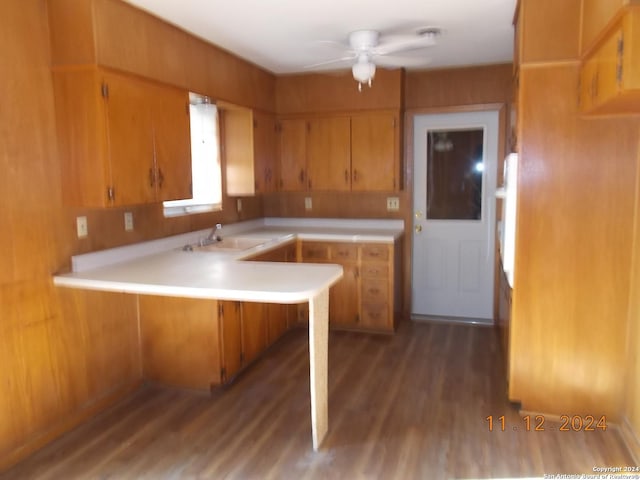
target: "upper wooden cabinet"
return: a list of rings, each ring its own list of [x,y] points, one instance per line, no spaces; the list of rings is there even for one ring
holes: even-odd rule
[[[277,184],[279,176],[278,169],[276,139],[276,121],[274,115],[260,112],[253,110],[254,167],[255,193],[269,193],[277,190]]]
[[[391,191],[399,188],[398,178],[400,151],[400,134],[398,113],[369,113],[351,117],[351,151],[352,189],[359,191]]]
[[[582,17],[581,40],[581,55],[587,53],[594,45],[605,30],[607,26],[620,12],[623,7],[638,2],[634,0],[582,0]]]
[[[637,60],[640,55],[640,6],[625,8],[601,36],[596,44],[583,59],[580,75],[580,108],[583,113],[598,114],[634,113],[640,112],[640,64]]]
[[[272,115],[237,106],[219,102],[222,120],[221,138],[226,168],[227,194],[233,196],[247,196],[275,191],[277,186],[277,164],[275,138],[275,117]]]
[[[308,123],[306,147],[307,167],[307,187],[311,190],[349,190],[351,178],[350,153],[350,120],[348,116],[342,117],[327,117],[311,119]]]
[[[284,191],[300,191],[304,190],[325,191],[391,191],[399,189],[399,163],[400,153],[399,114],[394,111],[376,111],[345,115],[323,116],[308,118],[286,118],[279,121],[280,188]]]
[[[307,121],[301,118],[295,118],[291,119],[281,119],[278,123],[278,140],[279,168],[280,179],[279,184],[280,190],[285,191],[297,191],[306,189],[306,157]]]
[[[64,201],[75,206],[96,207],[132,205],[191,197],[191,164],[188,95],[185,91],[98,69],[86,69],[54,71],[53,78]]]

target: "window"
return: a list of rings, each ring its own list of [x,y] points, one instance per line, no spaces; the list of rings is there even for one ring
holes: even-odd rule
[[[192,198],[188,199],[163,202],[165,217],[182,215],[222,209],[222,196],[218,116],[217,108],[208,97],[190,93],[190,122],[192,169]]]

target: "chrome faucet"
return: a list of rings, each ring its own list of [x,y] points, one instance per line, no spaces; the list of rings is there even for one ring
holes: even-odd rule
[[[205,240],[208,244],[221,241],[222,239],[221,235],[222,225],[221,223],[217,223],[206,238],[206,240]]]

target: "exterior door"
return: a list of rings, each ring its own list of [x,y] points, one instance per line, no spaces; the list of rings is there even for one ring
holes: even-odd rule
[[[498,111],[485,111],[415,116],[414,121],[414,217],[412,272],[412,316],[458,317],[491,324],[493,317],[495,214],[495,201],[498,137]]]

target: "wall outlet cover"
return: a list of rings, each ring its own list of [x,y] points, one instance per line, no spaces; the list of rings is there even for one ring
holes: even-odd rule
[[[124,215],[124,225],[125,231],[133,231],[134,227],[133,216],[132,212],[125,212]]]
[[[80,238],[84,238],[88,236],[88,226],[87,217],[85,216],[80,216],[76,218],[77,237]]]
[[[399,197],[387,197],[387,211],[398,211],[400,208],[400,201]]]

